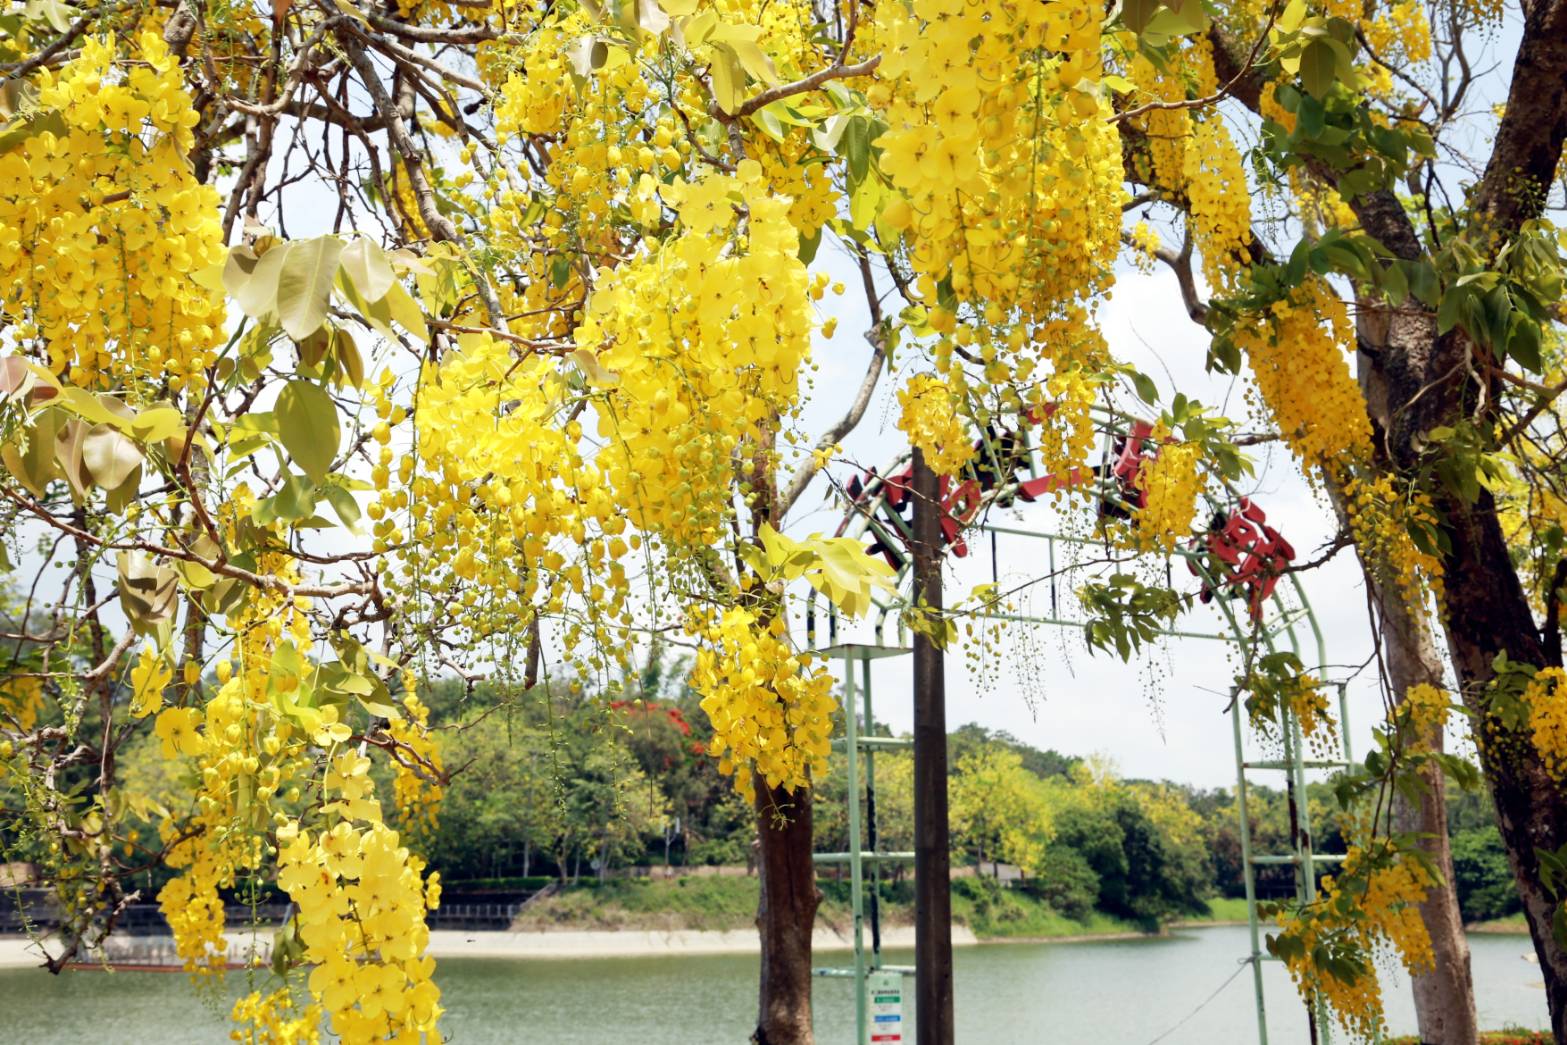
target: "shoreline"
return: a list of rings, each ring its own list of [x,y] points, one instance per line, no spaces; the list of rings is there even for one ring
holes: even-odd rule
[[[527,932],[499,931],[432,930],[428,955],[437,959],[466,958],[542,959],[547,960],[660,957],[695,955],[758,955],[761,948],[754,928],[727,930],[554,930]],[[26,936],[0,935],[0,969],[37,967],[43,963],[33,940]],[[817,928],[813,934],[813,950],[825,953],[852,951],[852,938],[829,928]],[[882,934],[884,948],[912,948],[915,940],[912,926],[886,928]],[[253,936],[245,932],[227,932],[231,953],[239,953],[252,939],[269,942],[274,929],[267,926]],[[976,946],[982,942],[967,926],[953,926],[953,946]],[[166,937],[147,937],[162,941]]]
[[[554,960],[759,954],[759,940],[753,928],[722,930],[542,930],[538,931],[432,930],[428,955],[438,959],[464,958],[532,960]],[[1176,931],[1247,925],[1243,920],[1174,922],[1159,933],[1120,932],[981,938],[965,925],[953,925],[953,946],[964,947],[997,944],[1080,944],[1158,939]],[[0,935],[0,969],[38,967],[43,962],[30,937]],[[825,953],[841,953],[853,950],[850,935],[819,926],[813,933],[813,950]],[[915,945],[912,926],[893,926],[882,930],[883,948],[908,949]],[[236,953],[252,939],[269,941],[274,929],[267,927],[254,934],[230,931],[231,953]],[[1500,926],[1476,926],[1468,931],[1488,935],[1527,935],[1527,931]]]

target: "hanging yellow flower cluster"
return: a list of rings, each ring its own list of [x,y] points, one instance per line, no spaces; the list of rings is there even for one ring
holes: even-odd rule
[[[242,1045],[316,1045],[320,1040],[320,1027],[323,1015],[319,1005],[313,1003],[297,1011],[290,989],[283,987],[264,995],[259,991],[253,991],[236,1001],[231,1011],[231,1018],[236,1026],[230,1033],[230,1039]]]
[[[431,979],[435,961],[424,954],[430,935],[424,917],[433,900],[420,876],[424,862],[400,845],[398,833],[385,826],[368,772],[369,760],[348,750],[334,756],[324,784],[325,811],[335,824],[313,832],[288,823],[277,831],[280,845],[278,882],[299,910],[293,925],[306,962],[313,965],[308,986],[330,1017],[333,1031],[348,1042],[392,1039],[441,1041],[435,1025],[440,1014],[439,991]]]
[[[1524,691],[1523,698],[1528,707],[1528,726],[1534,746],[1549,772],[1559,780],[1567,780],[1567,672],[1560,668],[1548,667],[1539,670]]]
[[[1419,914],[1419,905],[1437,882],[1418,858],[1395,851],[1384,840],[1371,849],[1351,844],[1338,875],[1323,877],[1319,902],[1290,917],[1280,916],[1281,935],[1292,943],[1282,955],[1303,996],[1317,995],[1328,1005],[1341,1027],[1351,1036],[1364,1041],[1376,1041],[1384,1029],[1380,986],[1373,958],[1380,955],[1395,956],[1411,974],[1432,968],[1433,959],[1431,941]],[[1316,960],[1320,952],[1342,957],[1342,977]]]
[[[883,28],[888,48],[880,71],[886,82],[872,96],[886,96],[887,133],[882,136],[883,167],[908,199],[911,259],[916,271],[936,281],[948,277],[959,299],[998,304],[1004,313],[1020,308],[1025,317],[1043,319],[1066,302],[1086,300],[1109,283],[1108,268],[1119,244],[1119,202],[1123,195],[1119,137],[1105,115],[1099,92],[1102,8],[1082,0],[1068,0],[1026,5],[958,0],[918,0],[907,8],[893,4]]]
[[[38,75],[38,106],[55,117],[59,129],[29,135],[15,148],[0,152],[0,315],[15,325],[13,333],[23,345],[33,341],[46,350],[53,369],[80,387],[113,387],[165,378],[178,391],[213,363],[225,320],[222,296],[192,280],[190,274],[224,260],[217,193],[194,179],[187,160],[197,119],[175,58],[155,31],[140,34],[133,63],[118,63],[114,39],[86,38],[80,54],[58,71],[45,68]]]
[[[1198,468],[1201,458],[1201,447],[1190,443],[1171,443],[1161,445],[1156,455],[1143,461],[1134,480],[1136,488],[1143,494],[1143,504],[1133,515],[1133,532],[1135,543],[1141,550],[1169,553],[1190,536],[1204,482]]]
[[[691,674],[691,686],[702,695],[701,705],[715,729],[709,753],[719,758],[720,771],[733,777],[737,792],[754,801],[753,773],[762,777],[770,788],[796,789],[810,786],[812,774],[824,768],[829,754],[835,704],[830,673],[813,663],[809,654],[797,653],[789,646],[786,626],[781,616],[763,622],[748,609],[737,607],[720,614],[693,617],[687,628],[710,646],[699,652]]]
[[[435,830],[443,792],[436,777],[442,772],[442,762],[438,748],[428,728],[429,710],[417,695],[417,677],[411,670],[403,673],[404,694],[401,700],[404,717],[390,723],[387,731],[396,748],[394,756],[393,796],[400,824],[407,830],[427,835]]]
[[[923,451],[926,461],[937,475],[958,476],[974,455],[973,443],[966,430],[959,414],[959,405],[950,386],[939,377],[929,374],[916,374],[897,393],[901,409],[897,427],[907,435],[910,445]]]
[[[1211,109],[1194,118],[1190,109],[1154,109],[1139,117],[1136,125],[1144,138],[1151,169],[1144,174],[1158,192],[1186,202],[1190,232],[1210,288],[1217,293],[1234,290],[1251,264],[1251,198],[1243,161],[1220,111]],[[1166,103],[1213,95],[1218,87],[1209,42],[1199,36],[1176,47],[1163,71],[1138,53],[1127,64],[1128,79],[1138,88],[1137,105],[1145,101]]]
[[[789,220],[789,200],[774,196],[757,161],[745,160],[733,176],[713,173],[691,183],[677,181],[661,189],[662,198],[678,214],[679,232],[638,258],[601,274],[575,337],[579,348],[613,376],[598,407],[598,434],[606,443],[596,459],[634,525],[674,546],[707,546],[716,540],[729,503],[733,451],[745,440],[765,447],[781,416],[795,407],[800,372],[809,355],[813,321],[806,268],[798,259],[798,233]]]
[[[1404,496],[1391,476],[1385,474],[1366,476],[1356,474],[1344,481],[1343,494],[1351,533],[1367,562],[1379,563],[1390,575],[1379,579],[1395,585],[1406,599],[1417,601],[1427,587],[1439,598],[1442,592],[1442,563],[1438,556],[1422,550],[1410,536],[1411,527],[1420,527],[1429,532],[1436,532],[1436,517],[1428,495],[1421,493]]]
[[[237,609],[228,620],[235,633],[235,660],[222,662],[217,671],[222,684],[204,706],[167,707],[158,713],[156,725],[167,759],[194,759],[200,785],[192,818],[169,817],[159,826],[164,842],[172,844],[166,863],[181,872],[159,891],[159,903],[174,937],[177,951],[189,972],[205,974],[221,971],[227,961],[223,902],[219,891],[264,868],[262,829],[270,821],[273,796],[297,784],[310,772],[309,738],[282,718],[274,701],[297,701],[300,671],[273,670],[274,655],[282,644],[292,651],[309,641],[309,626],[300,606],[279,593],[263,591]],[[242,485],[230,503],[230,522],[247,514],[254,500]],[[292,569],[285,556],[271,553],[258,565],[288,577]]]
[[[1368,460],[1371,450],[1371,427],[1361,392],[1349,368],[1345,347],[1354,344],[1354,331],[1344,303],[1325,281],[1312,276],[1288,296],[1273,303],[1260,323],[1237,326],[1236,339],[1251,364],[1262,403],[1273,414],[1283,439],[1305,467],[1337,468],[1353,460]]]
[[[880,165],[896,194],[884,210],[883,222],[904,234],[917,291],[929,310],[931,328],[943,338],[936,351],[937,366],[956,393],[965,390],[965,366],[983,369],[984,387],[1000,411],[1036,412],[1041,439],[1078,450],[1075,410],[1053,413],[1036,408],[1054,404],[1044,386],[1081,368],[1096,373],[1106,361],[1089,304],[1109,289],[1120,242],[1120,209],[1124,196],[1120,133],[1109,119],[1100,82],[1103,10],[1082,0],[1021,5],[984,0],[918,0],[877,10],[877,32],[886,54],[868,98],[886,114]],[[1081,465],[1087,457],[1073,457],[1065,466]]]
[[[1193,236],[1202,260],[1204,278],[1215,291],[1232,290],[1251,264],[1251,209],[1244,165],[1221,114],[1216,111],[1191,124],[1191,139],[1183,153],[1183,172]]]

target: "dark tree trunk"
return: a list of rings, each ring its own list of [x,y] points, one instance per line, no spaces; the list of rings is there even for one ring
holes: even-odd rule
[[[792,793],[768,788],[764,778],[755,776],[759,840],[760,899],[756,921],[761,941],[760,981],[758,1023],[751,1040],[758,1045],[812,1045],[812,935],[819,899],[813,863],[812,795],[807,788]]]
[[[1547,664],[1545,646],[1501,528],[1491,494],[1483,489],[1471,504],[1440,484],[1432,491],[1434,508],[1450,548],[1444,558],[1442,620],[1463,703],[1474,717],[1476,741],[1544,977],[1553,1030],[1558,1041],[1567,1042],[1567,953],[1551,934],[1551,921],[1556,901],[1542,887],[1537,849],[1559,849],[1567,840],[1567,795],[1547,773],[1526,731],[1508,731],[1489,713],[1496,655],[1538,667]],[[1361,342],[1367,401],[1392,465],[1407,476],[1419,474],[1424,433],[1467,415],[1482,390],[1493,402],[1497,389],[1478,389],[1464,360],[1485,353],[1456,331],[1437,336],[1434,316],[1408,300],[1401,309],[1362,310]],[[1370,225],[1383,220],[1374,201],[1355,208]]]
[[[947,732],[945,722],[944,652],[926,631],[916,629],[913,640],[913,698],[916,968],[916,1028],[918,1045],[954,1045],[954,1008],[952,964]],[[912,461],[914,591],[923,608],[934,613],[942,608],[940,493],[938,480],[917,448]]]
[[[1498,652],[1506,652],[1509,659],[1542,666],[1545,652],[1526,597],[1517,575],[1489,493],[1483,491],[1476,504],[1443,503],[1453,547],[1446,561],[1447,614],[1446,627],[1452,658],[1463,685],[1465,703],[1485,726],[1475,731],[1481,760],[1492,790],[1500,831],[1505,843],[1544,978],[1553,1034],[1558,1042],[1567,1042],[1567,952],[1552,934],[1552,915],[1561,898],[1550,896],[1542,886],[1538,850],[1556,850],[1567,844],[1567,796],[1543,765],[1527,732],[1506,732],[1488,713],[1492,664]]]
[[[1567,953],[1551,934],[1551,918],[1557,901],[1542,888],[1537,850],[1559,848],[1567,839],[1567,796],[1545,770],[1526,733],[1502,730],[1489,713],[1492,664],[1497,654],[1540,667],[1547,663],[1546,648],[1510,555],[1488,490],[1470,504],[1440,488],[1430,491],[1450,548],[1445,557],[1442,619],[1465,707],[1474,715],[1478,748],[1542,970],[1555,1040],[1567,1045]],[[1432,428],[1472,418],[1484,427],[1497,400],[1497,359],[1456,330],[1437,336],[1434,314],[1411,299],[1372,318],[1377,328],[1369,342],[1362,324],[1362,367],[1375,379],[1367,385],[1368,407],[1383,425],[1378,448],[1405,479],[1425,474],[1425,436]],[[1483,175],[1472,194],[1467,218],[1478,241],[1499,249],[1517,235],[1525,222],[1539,216],[1567,140],[1567,0],[1523,0],[1521,33],[1506,104]],[[1349,200],[1363,229],[1401,260],[1427,259],[1427,248],[1402,204],[1391,191],[1381,190]],[[1244,50],[1215,24],[1215,70],[1241,103],[1259,112],[1263,79],[1239,63]],[[1323,162],[1309,162],[1308,169],[1328,184],[1337,184],[1338,172]]]

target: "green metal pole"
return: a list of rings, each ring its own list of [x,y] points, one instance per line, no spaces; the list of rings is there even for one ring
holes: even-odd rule
[[[1244,756],[1243,735],[1241,720],[1243,714],[1239,692],[1232,689],[1232,705],[1231,709],[1237,770],[1237,798],[1240,827],[1240,839],[1251,949],[1250,962],[1252,966],[1258,1028],[1258,1045],[1268,1045],[1259,926],[1257,915],[1257,903],[1252,858]]]
[[[855,667],[850,651],[845,651],[845,695],[843,704],[845,715],[847,774],[848,846],[851,877],[851,906],[853,922],[856,1040],[861,1045],[869,1045],[868,1000],[866,996],[865,961],[863,945],[862,846],[859,791],[859,754],[857,718],[855,703]]]

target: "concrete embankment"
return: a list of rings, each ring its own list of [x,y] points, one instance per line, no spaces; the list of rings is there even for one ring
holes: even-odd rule
[[[528,932],[433,930],[429,953],[436,958],[492,958],[547,959],[637,957],[709,954],[755,954],[760,946],[754,929],[721,931],[679,930],[633,930],[599,931],[569,930]],[[0,967],[38,966],[43,959],[35,942],[25,937],[0,937]],[[852,938],[830,929],[816,929],[812,945],[819,952],[852,950]],[[912,948],[914,939],[912,927],[885,928],[881,939],[885,948]],[[252,944],[250,934],[230,932],[230,954],[241,954]],[[968,928],[954,926],[953,945],[966,946],[980,942]],[[271,929],[257,935],[258,944],[270,943]]]

